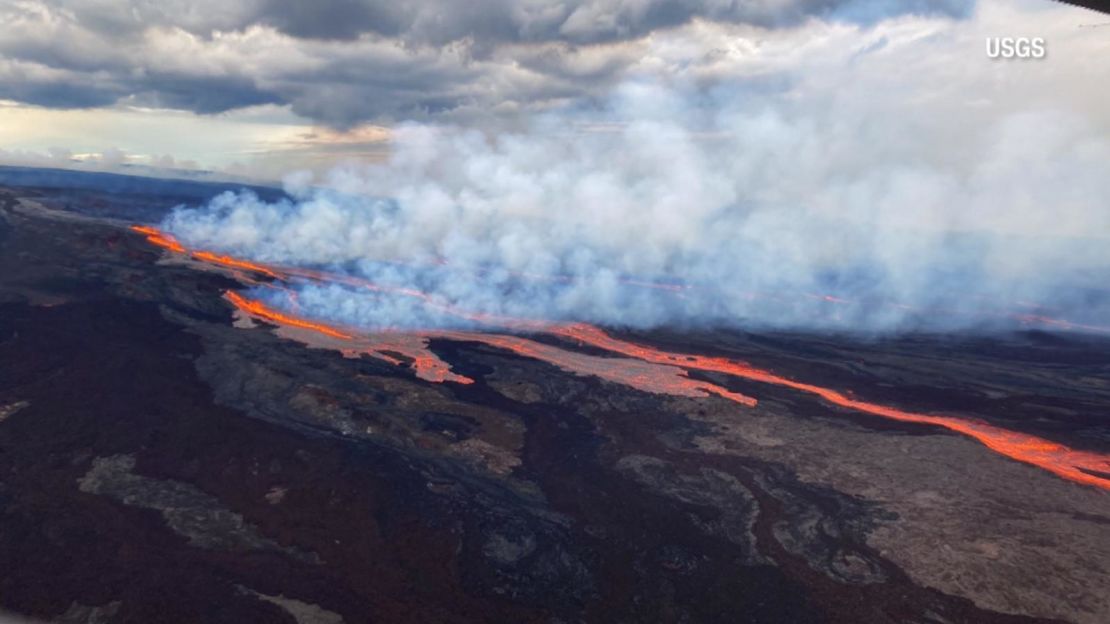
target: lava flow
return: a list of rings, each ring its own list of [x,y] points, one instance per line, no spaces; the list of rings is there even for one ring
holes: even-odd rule
[[[1110,455],[1074,449],[1030,435],[1008,430],[981,421],[911,412],[852,398],[833,389],[797,381],[727,358],[668,352],[615,338],[589,324],[557,325],[544,322],[471,314],[438,302],[425,292],[409,289],[386,287],[358,278],[301,269],[279,269],[207,252],[189,252],[178,241],[154,228],[133,225],[134,230],[145,235],[149,242],[171,251],[186,254],[201,261],[263,274],[281,281],[297,278],[357,286],[380,292],[416,297],[453,315],[516,329],[531,329],[624,356],[620,358],[600,357],[574,352],[517,336],[472,332],[446,331],[396,333],[394,338],[375,342],[372,336],[285,314],[230,291],[225,295],[230,302],[245,313],[282,326],[304,329],[352,343],[342,349],[345,353],[366,352],[397,365],[409,360],[418,376],[431,381],[469,383],[473,381],[455,373],[427,348],[427,340],[436,337],[460,341],[475,341],[549,363],[576,374],[594,376],[649,392],[683,396],[717,395],[747,406],[755,406],[756,400],[712,383],[689,379],[687,369],[719,373],[753,381],[785,387],[817,396],[831,404],[891,420],[937,426],[971,437],[1001,455],[1042,468],[1065,479],[1110,490],[1110,468]]]
[[[228,268],[245,270],[261,274],[274,279],[285,279],[285,277],[270,267],[229,256],[201,250],[189,251],[172,236],[152,227],[137,225],[132,225],[131,229],[146,236],[146,240],[155,245],[176,253],[188,254],[195,259],[212,264],[220,265]]]
[[[179,253],[187,253],[186,249],[171,236],[165,234],[156,228],[138,225],[134,225],[130,227],[134,231],[145,235],[147,241],[157,246]]]
[[[992,450],[1016,460],[1037,466],[1067,479],[1110,490],[1110,478],[1098,475],[1110,473],[1110,455],[1077,450],[1030,435],[1005,429],[979,421],[911,412],[851,398],[843,393],[824,387],[796,381],[740,362],[718,357],[669,353],[646,346],[613,338],[597,327],[583,324],[550,328],[552,333],[609,351],[652,362],[720,373],[764,383],[782,386],[818,396],[832,404],[892,420],[938,426],[972,437]]]
[[[711,383],[689,378],[686,370],[672,364],[663,364],[642,359],[602,357],[570,351],[539,342],[516,336],[467,332],[446,332],[437,334],[441,337],[463,341],[476,341],[526,357],[543,361],[575,374],[596,377],[648,392],[678,396],[700,397],[714,394],[748,407],[754,407],[757,403],[756,399]]]
[[[194,251],[191,256],[199,260],[232,268],[241,269],[265,275],[274,279],[282,279],[282,276],[273,270],[261,265],[227,256],[205,251]]]
[[[272,309],[259,301],[247,299],[232,291],[227,291],[225,295],[230,302],[238,308],[250,314],[274,323],[311,330],[337,339],[348,340],[353,337],[325,324],[309,321],[282,313]]]
[[[601,357],[570,351],[517,336],[457,331],[432,331],[357,335],[335,327],[278,312],[260,301],[247,299],[229,290],[226,294],[227,299],[244,313],[279,325],[311,330],[330,337],[351,341],[340,348],[345,355],[369,354],[396,365],[409,364],[419,378],[435,382],[451,381],[466,384],[473,383],[472,379],[455,373],[427,347],[428,340],[434,338],[478,342],[523,356],[547,362],[574,374],[596,377],[648,392],[678,396],[700,397],[714,394],[749,407],[757,405],[755,399],[708,382],[690,379],[686,371],[680,367],[634,359]]]
[[[523,319],[487,313],[466,311],[455,306],[438,301],[428,293],[415,289],[383,285],[358,277],[300,268],[287,267],[279,270],[287,276],[323,283],[333,283],[385,294],[395,294],[419,299],[424,306],[459,318],[481,324],[522,331],[529,330],[540,331],[552,324],[548,321]]]
[[[450,364],[439,358],[428,346],[429,336],[416,333],[389,333],[385,334],[372,334],[356,339],[352,345],[341,350],[345,356],[354,357],[366,354],[398,366],[408,365],[419,379],[436,383],[452,382],[462,384],[473,384],[474,380],[451,370]]]

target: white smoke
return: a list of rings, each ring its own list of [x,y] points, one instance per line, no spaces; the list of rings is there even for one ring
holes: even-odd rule
[[[1019,10],[988,3],[968,22],[903,18],[864,28],[816,23],[778,36],[761,56],[742,51],[725,70],[717,57],[679,72],[672,67],[690,54],[678,32],[656,42],[655,67],[629,79],[602,108],[565,110],[532,119],[524,129],[496,131],[425,125],[401,125],[394,134],[392,158],[385,165],[342,167],[319,180],[294,175],[287,183],[292,202],[264,203],[249,194],[224,194],[201,208],[176,210],[164,225],[188,244],[268,262],[334,268],[385,284],[428,291],[441,303],[474,312],[556,320],[583,320],[615,325],[710,324],[875,331],[1014,323],[1010,312],[1050,311],[1089,324],[1105,320],[1108,307],[1103,289],[1110,272],[1110,125],[1078,64],[1110,65],[1089,56],[1090,40],[1074,33],[1074,14],[1040,11],[1037,36],[1049,36],[1049,59],[1042,63],[990,61],[983,50],[984,35],[1020,35],[1032,22]],[[416,298],[341,287],[303,285],[297,301],[303,314],[373,326],[418,327],[466,323]]]

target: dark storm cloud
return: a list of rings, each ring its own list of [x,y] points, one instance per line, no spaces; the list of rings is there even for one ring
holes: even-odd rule
[[[695,18],[770,27],[793,24],[809,16],[828,17],[853,21],[870,21],[892,15],[915,13],[965,14],[973,3],[969,0],[786,0],[778,3],[755,0],[471,0],[421,0],[401,3],[388,0],[321,0],[310,4],[299,0],[263,0],[254,18],[297,37],[349,39],[365,32],[400,38],[410,42],[440,45],[464,39],[487,43],[559,41],[578,44],[610,42],[639,37],[653,31],[678,26]]]
[[[809,17],[863,23],[894,14],[923,13],[959,16],[967,12],[973,0],[780,0],[776,1],[696,0],[419,0],[403,3],[381,0],[25,0],[0,0],[0,97],[51,107],[98,107],[120,102],[214,113],[260,104],[283,104],[308,117],[340,128],[365,121],[543,108],[550,103],[599,95],[637,59],[632,43],[650,33],[680,26],[694,20],[772,27],[796,24]]]
[[[20,83],[9,81],[0,82],[0,99],[4,99],[23,102],[40,106],[55,108],[88,108],[111,105],[119,99],[121,93],[117,91],[89,88],[85,86],[58,82],[26,82]]]
[[[241,76],[207,76],[187,77],[171,74],[155,74],[146,76],[144,80],[138,82],[135,86],[147,90],[141,94],[146,103],[159,107],[190,110],[202,114],[218,113],[253,105],[278,103],[283,100],[278,94],[260,89],[250,78]]]
[[[407,9],[398,2],[377,2],[361,0],[325,0],[310,3],[293,0],[269,0],[262,3],[255,18],[295,37],[329,39],[351,39],[370,32],[386,36],[396,36],[401,34],[405,26]]]

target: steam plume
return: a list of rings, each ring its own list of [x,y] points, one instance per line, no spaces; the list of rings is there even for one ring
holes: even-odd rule
[[[945,57],[986,30],[982,19],[961,26],[926,20],[909,31],[905,20],[867,30],[829,31],[845,51],[832,60],[801,59],[772,81],[750,79],[686,85],[646,76],[623,85],[600,109],[573,108],[533,118],[522,129],[481,131],[449,126],[405,125],[396,129],[391,160],[383,165],[342,167],[317,180],[293,175],[287,185],[295,200],[268,204],[248,193],[221,195],[202,208],[176,210],[163,225],[188,244],[265,262],[339,269],[392,287],[418,289],[447,305],[485,314],[642,327],[698,324],[877,331],[1011,325],[1047,313],[1099,330],[1110,307],[1102,286],[1110,275],[1108,139],[1105,122],[1044,70],[1028,69],[1026,83],[1000,89],[986,78],[998,68],[979,55],[982,72],[953,77]],[[470,324],[415,299],[338,286],[305,284],[296,297],[301,314],[373,327],[438,327]],[[908,80],[895,66],[931,53],[939,58]],[[1055,88],[1056,98],[1028,103],[1017,95],[1038,86]],[[984,108],[977,97],[1007,104]]]

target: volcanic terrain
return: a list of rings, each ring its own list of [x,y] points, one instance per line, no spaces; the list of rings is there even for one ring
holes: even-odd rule
[[[843,335],[699,330],[639,332],[482,317],[483,330],[368,333],[271,308],[246,292],[247,287],[283,288],[298,281],[337,282],[353,288],[383,288],[346,276],[266,264],[187,247],[152,225],[177,200],[150,194],[13,186],[0,188],[0,607],[20,616],[64,622],[281,622],[285,623],[438,622],[1108,622],[1110,610],[1110,337],[1042,319],[1023,332],[985,335],[916,334],[865,340]]]

